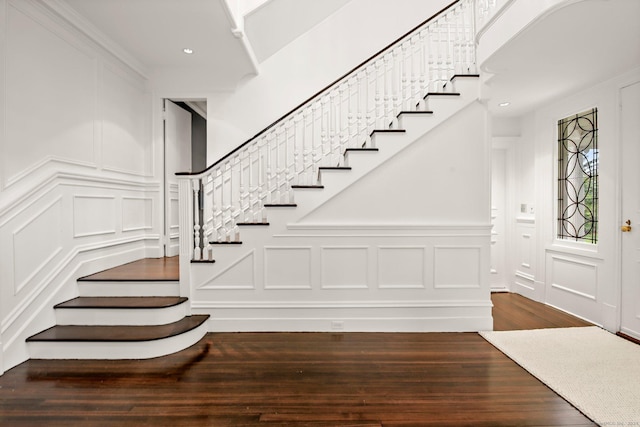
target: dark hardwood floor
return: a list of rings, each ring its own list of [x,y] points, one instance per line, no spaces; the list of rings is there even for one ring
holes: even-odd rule
[[[193,347],[173,355],[143,361],[60,361],[30,360],[6,372],[0,379],[0,425],[5,426],[270,426],[351,427],[396,426],[586,426],[595,425],[569,404],[485,341],[476,333],[429,333],[421,334],[385,333],[211,333]],[[495,329],[513,329],[589,325],[568,315],[513,294],[494,294]]]
[[[494,293],[491,298],[494,305],[492,313],[494,321],[494,330],[513,330],[536,329],[566,327],[594,326],[592,324],[549,306],[541,304],[513,293]]]

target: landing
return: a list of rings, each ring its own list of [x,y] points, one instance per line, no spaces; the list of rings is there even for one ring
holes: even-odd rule
[[[179,256],[174,257],[156,258],[148,258],[139,260],[119,266],[81,278],[80,280],[87,281],[179,281]]]

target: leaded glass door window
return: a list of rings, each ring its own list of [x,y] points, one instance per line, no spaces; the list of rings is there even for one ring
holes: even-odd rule
[[[598,155],[597,132],[597,108],[567,117],[558,121],[558,213],[557,238],[594,244],[597,243],[598,219]]]

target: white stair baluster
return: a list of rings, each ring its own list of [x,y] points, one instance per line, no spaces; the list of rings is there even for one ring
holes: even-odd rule
[[[199,200],[200,184],[200,179],[192,179],[193,201],[193,223],[194,243],[193,260],[202,260],[201,240],[201,236],[200,215],[199,216],[200,208]]]
[[[362,146],[371,147],[371,140],[370,133],[374,130],[375,126],[376,96],[377,96],[376,87],[376,81],[375,77],[376,69],[375,65],[369,65],[365,70],[365,122],[364,133],[365,139]]]

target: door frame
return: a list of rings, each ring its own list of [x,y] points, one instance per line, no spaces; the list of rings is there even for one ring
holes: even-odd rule
[[[616,95],[619,115],[618,123],[619,145],[619,166],[617,169],[618,198],[619,202],[617,207],[618,213],[619,225],[621,226],[630,214],[624,211],[623,201],[625,181],[624,176],[624,164],[623,160],[626,150],[626,145],[623,139],[623,114],[622,91],[634,85],[640,85],[640,76],[637,75],[620,84]],[[623,258],[625,245],[621,230],[617,234],[618,244],[617,243],[618,276],[616,281],[617,287],[619,305],[616,331],[636,339],[640,339],[640,330],[637,335],[623,331],[623,306],[624,296],[625,267]],[[640,232],[640,221],[636,224],[632,223],[632,227],[635,225],[636,232]],[[640,183],[635,184],[640,186]]]

